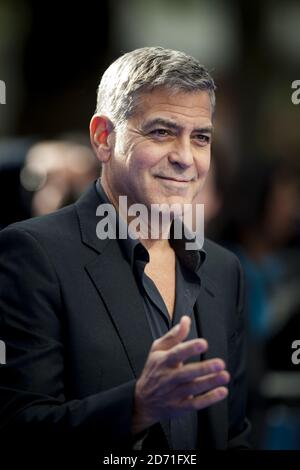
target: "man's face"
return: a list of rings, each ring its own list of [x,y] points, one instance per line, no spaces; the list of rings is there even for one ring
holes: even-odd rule
[[[192,203],[203,186],[210,164],[211,136],[212,127],[211,116],[212,112],[210,98],[207,92],[186,93],[182,92],[174,94],[164,89],[142,95],[139,102],[137,111],[133,117],[129,118],[123,130],[116,130],[114,150],[107,167],[107,180],[115,199],[120,195],[128,195],[128,204],[137,203],[143,203],[149,208],[152,203],[182,204],[187,203]]]

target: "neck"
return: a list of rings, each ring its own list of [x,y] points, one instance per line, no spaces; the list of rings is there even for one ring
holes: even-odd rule
[[[141,239],[139,240],[146,249],[150,252],[155,253],[159,253],[163,252],[164,253],[168,250],[173,249],[170,247],[169,240],[167,239],[153,239],[147,238],[149,239]]]
[[[147,209],[147,220],[144,219],[140,213],[139,220],[143,220],[140,226],[140,234],[139,241],[149,250],[156,252],[164,251],[170,248],[168,235],[170,231],[171,224],[172,222],[163,224],[160,219],[158,226],[155,231],[151,229],[151,214]],[[128,209],[133,202],[128,199],[127,204],[127,210],[122,210],[119,205],[119,198],[120,194],[116,194],[116,192],[112,190],[111,186],[105,177],[101,177],[101,183],[103,188],[110,201],[117,211],[120,217],[127,222],[127,226],[136,219],[136,216],[130,216],[128,213]]]

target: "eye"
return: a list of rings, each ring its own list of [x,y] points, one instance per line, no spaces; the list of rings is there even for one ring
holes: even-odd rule
[[[165,137],[169,135],[170,135],[170,131],[167,130],[162,128],[157,128],[159,129],[155,129],[150,132],[150,135],[158,137]]]
[[[200,145],[206,145],[210,143],[211,139],[211,137],[207,135],[203,134],[199,134],[195,135],[195,138]]]

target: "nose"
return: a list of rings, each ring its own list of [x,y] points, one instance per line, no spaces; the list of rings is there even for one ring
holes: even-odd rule
[[[183,137],[177,141],[174,146],[170,151],[168,155],[169,162],[173,164],[173,165],[177,165],[181,168],[187,168],[193,165],[194,161],[194,157],[190,140],[191,139]]]

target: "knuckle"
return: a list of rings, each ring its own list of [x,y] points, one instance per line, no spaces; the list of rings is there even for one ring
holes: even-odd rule
[[[156,351],[158,349],[159,345],[160,344],[159,339],[157,339],[153,341],[151,348],[152,351]]]
[[[176,350],[173,350],[169,356],[169,361],[172,363],[176,363],[180,361],[180,351],[178,349],[174,349]]]
[[[206,375],[210,372],[209,367],[205,364],[203,364],[200,370],[201,376],[205,376]]]
[[[174,328],[172,329],[167,333],[166,337],[171,338],[176,338],[177,336],[177,332]]]
[[[163,355],[160,351],[154,351],[156,350],[152,351],[148,358],[147,362],[148,368],[149,370],[149,368],[153,370],[157,369],[160,365],[162,363]]]
[[[158,351],[154,351],[152,355],[153,361],[154,362],[157,364],[160,364],[164,362],[166,354],[162,351],[156,350]]]

